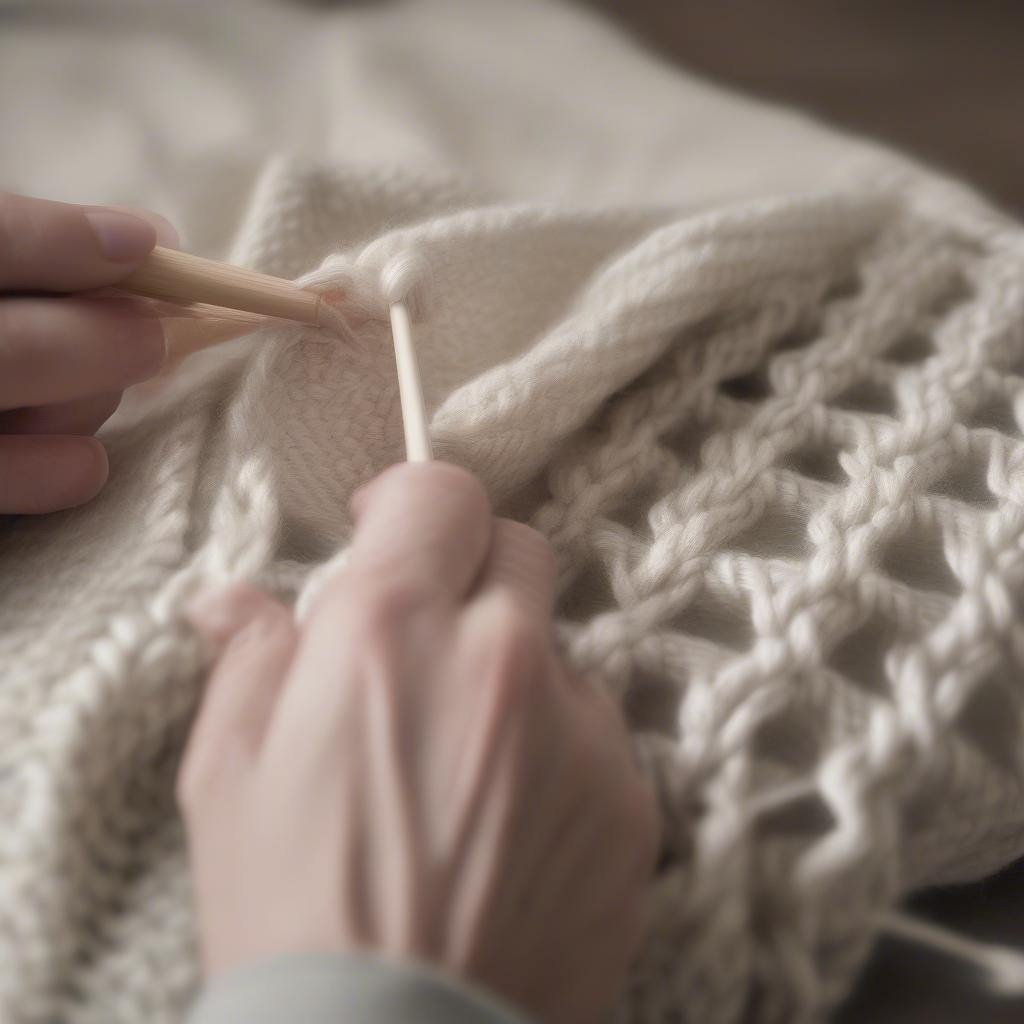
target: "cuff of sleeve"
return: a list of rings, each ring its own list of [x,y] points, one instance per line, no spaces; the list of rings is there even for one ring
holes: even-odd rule
[[[453,1024],[529,1024],[529,1020],[494,997],[459,980],[423,965],[362,955],[320,953],[285,957],[240,968],[206,984],[188,1018],[188,1024],[332,1024],[368,1024]]]

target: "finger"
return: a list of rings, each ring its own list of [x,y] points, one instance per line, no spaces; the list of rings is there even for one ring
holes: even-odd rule
[[[295,650],[298,634],[290,612],[268,594],[250,587],[235,587],[221,593],[199,599],[189,607],[187,616],[217,660],[210,677],[190,747],[220,750],[228,741],[250,755],[258,752]]]
[[[122,396],[120,391],[53,405],[16,409],[0,413],[0,434],[67,434],[92,435],[117,410]]]
[[[170,248],[178,248],[180,244],[180,236],[174,225],[162,215],[153,211],[129,206],[113,205],[108,207],[100,207],[88,206],[87,210],[111,209],[140,218],[152,225],[156,232],[156,244]]]
[[[117,391],[157,374],[163,364],[166,353],[161,323],[140,304],[121,299],[21,298],[0,301],[0,409],[56,404],[79,398]]]
[[[483,484],[465,470],[442,462],[393,465],[355,496],[352,507],[358,521],[350,552],[349,571],[363,578],[387,579],[388,585],[406,593],[443,596],[456,601],[465,595],[478,575],[491,541],[493,517]]]
[[[552,614],[556,574],[554,556],[550,546],[542,535],[527,525],[509,519],[498,519],[495,523],[492,544],[474,597],[474,601],[487,601],[493,594],[504,593],[536,619],[549,622]]]
[[[73,291],[114,285],[136,267],[154,247],[158,236],[156,227],[147,219],[120,209],[79,206],[0,192],[0,290]]]
[[[106,453],[102,445],[92,437],[11,435],[0,437],[0,514],[40,514],[77,506],[91,500],[103,487],[109,471]]]

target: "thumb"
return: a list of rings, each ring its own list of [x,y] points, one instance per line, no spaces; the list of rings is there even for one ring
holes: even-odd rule
[[[66,292],[112,286],[137,267],[161,238],[171,240],[174,230],[156,215],[105,207],[85,207],[0,192],[0,291]]]

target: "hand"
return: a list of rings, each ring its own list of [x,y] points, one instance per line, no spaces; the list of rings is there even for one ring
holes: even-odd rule
[[[78,505],[94,497],[106,482],[108,467],[105,449],[91,436],[117,408],[123,388],[155,374],[164,362],[165,348],[160,321],[130,300],[72,298],[62,293],[112,286],[137,267],[159,239],[176,245],[174,229],[155,215],[95,207],[84,207],[0,193],[0,513],[42,513]]]
[[[493,517],[479,481],[449,464],[394,466],[357,495],[352,505],[358,522],[347,567],[326,585],[301,628],[285,608],[258,590],[238,589],[198,602],[192,617],[206,637],[223,646],[184,760],[178,788],[189,837],[205,966],[210,975],[275,955],[324,950],[367,950],[423,961],[466,976],[547,1021],[592,1021],[614,1001],[640,935],[644,889],[652,868],[658,833],[653,799],[635,764],[622,719],[611,701],[566,670],[552,639],[553,561],[547,543],[529,527]]]

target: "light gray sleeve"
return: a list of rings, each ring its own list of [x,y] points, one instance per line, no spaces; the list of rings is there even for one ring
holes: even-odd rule
[[[404,1024],[530,1024],[529,1020],[494,997],[428,967],[369,956],[326,953],[284,957],[231,972],[207,984],[189,1014],[187,1024]]]

